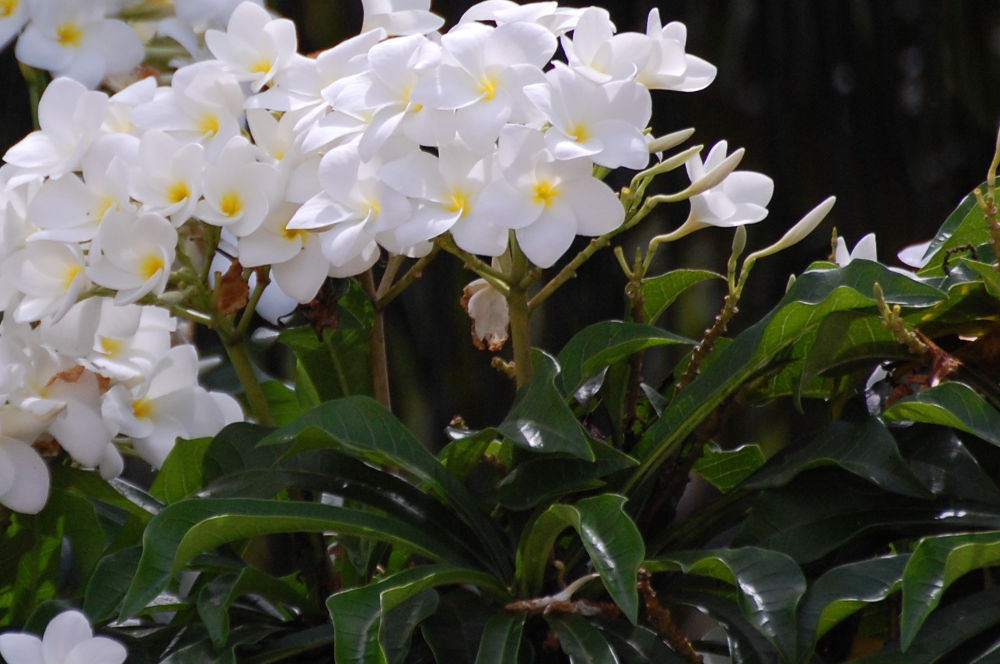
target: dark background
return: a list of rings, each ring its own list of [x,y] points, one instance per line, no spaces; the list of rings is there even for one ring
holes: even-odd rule
[[[839,198],[829,221],[797,249],[768,259],[756,269],[735,328],[753,321],[778,300],[789,275],[828,254],[832,226],[852,244],[867,231],[878,233],[880,259],[892,263],[899,248],[930,236],[958,201],[983,179],[993,151],[1000,95],[1000,3],[969,0],[671,0],[658,3],[663,21],[680,20],[688,26],[687,50],[718,66],[718,78],[708,89],[697,93],[654,92],[654,129],[657,135],[692,125],[698,129],[693,140],[709,147],[721,138],[748,150],[741,168],[765,172],[777,182],[768,218],[749,229],[751,249],[774,240],[803,213],[830,193]],[[472,278],[444,256],[390,310],[390,353],[395,372],[393,386],[396,409],[411,425],[434,438],[452,416],[461,412],[474,427],[492,423],[506,411],[513,389],[488,367],[490,354],[473,348],[468,338],[468,322],[458,305],[462,285]],[[534,320],[537,343],[554,354],[572,333],[597,320],[622,316],[624,279],[610,255],[596,257]],[[278,0],[270,4],[299,25],[301,51],[320,50],[358,31],[361,19],[360,2]],[[732,234],[709,229],[662,250],[660,267],[697,266],[723,270]],[[24,88],[9,48],[0,63],[3,119],[0,140],[6,147],[30,130]],[[674,331],[696,336],[720,306],[719,292],[704,287],[681,302],[661,322]],[[687,214],[687,205],[667,208],[623,239],[629,255],[644,238],[677,225]],[[651,2],[603,2],[620,30],[643,30]],[[471,3],[456,1],[435,2],[433,9],[453,23]]]

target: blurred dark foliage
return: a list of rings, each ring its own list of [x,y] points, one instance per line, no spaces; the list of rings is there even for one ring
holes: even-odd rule
[[[709,147],[720,139],[748,150],[741,168],[765,172],[777,182],[768,219],[750,228],[750,247],[760,247],[780,236],[799,216],[830,193],[839,198],[830,220],[798,248],[762,262],[752,279],[736,327],[752,322],[778,301],[789,275],[828,255],[832,226],[852,244],[869,231],[878,233],[880,258],[891,264],[898,249],[929,237],[964,194],[983,179],[993,150],[1000,94],[1000,4],[983,0],[833,0],[826,2],[790,2],[786,0],[691,0],[604,2],[620,30],[643,30],[650,7],[659,6],[663,21],[680,20],[688,26],[687,51],[718,66],[718,79],[700,93],[654,92],[654,128],[658,134],[693,125],[696,140]],[[458,303],[463,285],[472,278],[444,256],[388,312],[395,407],[408,423],[434,440],[453,415],[462,414],[473,427],[495,422],[507,408],[513,391],[507,381],[489,368],[490,353],[476,350],[468,340],[468,322]],[[536,316],[537,345],[555,353],[572,334],[591,322],[623,316],[623,276],[610,254],[597,257]],[[272,7],[298,23],[302,52],[321,50],[359,31],[361,3],[320,0],[273,0]],[[723,270],[732,234],[708,229],[661,251],[658,267],[697,266]],[[0,141],[7,147],[31,129],[25,90],[10,48],[3,55],[0,77],[4,92]],[[721,305],[720,294],[707,287],[678,303],[662,323],[680,333],[697,336]],[[627,256],[648,237],[682,222],[688,206],[676,204],[623,238]],[[471,1],[435,1],[433,9],[454,23]],[[648,364],[654,375],[662,365],[654,359]],[[681,177],[662,186],[684,186]]]

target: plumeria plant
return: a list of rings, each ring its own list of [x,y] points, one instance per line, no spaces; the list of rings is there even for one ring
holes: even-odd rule
[[[618,31],[605,9],[484,0],[448,28],[425,1],[369,0],[361,34],[309,57],[298,52],[296,26],[255,1],[0,1],[0,38],[11,42],[37,104],[37,129],[7,151],[0,175],[0,653],[8,664],[237,662],[438,663],[589,662],[988,662],[999,650],[1000,607],[989,568],[1000,561],[1000,396],[994,380],[1000,237],[993,162],[987,182],[965,199],[932,241],[909,254],[919,271],[883,266],[868,235],[850,252],[843,240],[791,282],[772,312],[727,337],[755,263],[802,241],[832,210],[833,197],[818,204],[770,245],[751,251],[747,226],[765,219],[774,183],[764,174],[738,170],[744,150],[690,144],[694,129],[662,134],[650,126],[654,98],[708,87],[716,68],[685,51],[686,27],[650,11],[645,32]],[[517,390],[502,421],[473,429],[459,416],[438,440],[421,441],[392,413],[384,312],[436,261],[451,255],[468,274],[468,287],[454,294],[470,317],[473,339]],[[530,318],[600,250],[618,258],[626,304],[620,317],[578,330],[560,350],[533,347]],[[783,450],[733,439],[728,423],[746,408],[775,400],[814,415]],[[732,234],[732,252],[722,269],[659,269],[658,249],[711,226]],[[709,281],[726,290],[701,339],[687,339],[656,324],[685,291]],[[241,385],[234,394],[206,388],[199,376],[223,362]],[[666,381],[644,368],[644,356],[656,348],[676,351]],[[259,361],[270,343],[295,357],[286,373]],[[658,207],[686,205],[686,221],[666,230]],[[637,251],[629,229],[653,224]]]

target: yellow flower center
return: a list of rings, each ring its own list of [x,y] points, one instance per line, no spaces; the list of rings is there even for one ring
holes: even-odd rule
[[[136,418],[149,418],[153,413],[155,408],[152,401],[145,399],[140,399],[133,401],[132,406],[133,413]]]
[[[221,197],[219,208],[221,212],[225,215],[231,218],[236,216],[242,212],[244,205],[239,193],[235,192],[228,192]]]
[[[102,354],[109,357],[115,357],[120,354],[124,347],[124,344],[121,340],[101,335],[99,339]]]
[[[304,243],[309,232],[303,229],[288,229],[287,224],[282,227],[282,234],[285,239],[289,241],[293,241],[296,239],[300,239]]]
[[[74,264],[66,267],[63,276],[63,288],[67,290],[70,288],[78,275],[83,272],[83,268],[79,265]]]
[[[545,206],[551,205],[560,193],[556,185],[549,180],[543,180],[535,183],[533,201],[537,204]]]
[[[198,123],[197,127],[199,131],[210,136],[215,136],[218,132],[220,128],[220,124],[218,116],[211,112],[205,112],[201,117]]]
[[[583,142],[589,139],[591,134],[585,124],[576,124],[569,128],[568,135],[574,138],[578,142]]]
[[[458,190],[454,190],[449,194],[445,209],[451,212],[457,212],[461,211],[463,216],[468,213],[468,198],[465,192]]]
[[[190,196],[190,191],[186,182],[182,180],[178,180],[172,184],[167,188],[167,200],[171,203],[178,203],[186,199]]]
[[[162,257],[154,254],[148,254],[143,260],[140,266],[140,273],[143,278],[147,280],[151,279],[159,271],[165,268],[165,265]]]
[[[105,195],[100,198],[99,203],[96,207],[96,218],[102,219],[115,202],[111,196]]]
[[[84,34],[82,28],[75,23],[71,22],[67,22],[59,25],[56,29],[57,42],[64,47],[79,47],[81,43]]]
[[[272,64],[270,60],[262,58],[252,63],[249,69],[250,73],[266,73],[270,71]]]
[[[0,0],[0,17],[10,17],[18,8],[20,3],[19,0]]]
[[[499,83],[495,76],[484,76],[479,82],[478,92],[483,95],[486,100],[490,100],[494,99]]]

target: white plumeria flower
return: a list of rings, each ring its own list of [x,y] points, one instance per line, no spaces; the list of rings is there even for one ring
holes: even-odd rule
[[[394,231],[401,245],[417,245],[450,231],[457,245],[464,250],[476,254],[498,256],[506,250],[508,238],[507,229],[494,223],[490,217],[480,211],[476,201],[485,185],[498,177],[493,153],[484,156],[459,142],[440,145],[437,158],[423,151],[410,151],[403,158],[386,164],[379,172],[379,176],[390,186],[419,203],[410,218]]]
[[[719,184],[690,198],[691,210],[687,224],[706,226],[732,227],[757,222],[765,218],[768,213],[767,206],[773,193],[774,184],[772,179],[764,174],[748,171],[733,171]],[[728,146],[726,141],[721,141],[712,147],[704,162],[696,154],[685,163],[688,176],[693,184],[726,159]]]
[[[40,179],[45,176],[57,177],[79,168],[81,159],[99,134],[108,103],[108,97],[104,93],[89,90],[81,84],[69,78],[58,78],[47,86],[39,102],[38,115],[40,129],[31,133],[8,150],[4,156],[6,162],[15,166],[25,175],[14,175],[8,179],[7,187],[11,188],[31,179]]]
[[[34,635],[26,633],[8,632],[0,635],[0,653],[9,664],[122,664],[127,656],[127,651],[118,641],[105,637],[95,637],[87,619],[80,611],[71,610],[59,614],[50,621],[41,639]]]
[[[658,9],[654,7],[649,13],[647,21],[647,35],[653,43],[648,58],[636,77],[637,81],[651,89],[661,89],[688,92],[701,90],[708,86],[715,78],[717,70],[715,66],[700,58],[685,53],[685,48],[687,32],[684,23],[674,22],[662,27]]]
[[[529,22],[541,25],[557,36],[573,30],[584,10],[575,8],[560,7],[557,2],[535,2],[520,4],[511,0],[485,0],[472,6],[464,13],[459,22],[464,23],[472,21],[490,21],[500,25],[518,22]]]
[[[364,13],[362,33],[380,29],[390,36],[401,36],[417,34],[426,34],[437,30],[445,23],[443,18],[430,12],[430,0],[362,0]]]
[[[630,32],[615,35],[615,27],[607,10],[599,7],[589,7],[583,11],[574,29],[572,40],[564,35],[560,41],[570,67],[577,73],[598,83],[605,83],[612,80],[631,80],[646,63],[652,48],[652,42],[646,35]]]
[[[209,29],[205,34],[205,41],[212,54],[234,72],[239,80],[249,82],[253,92],[261,91],[290,60],[297,52],[297,38],[294,22],[283,18],[274,18],[262,7],[251,2],[243,2],[232,12],[225,32]]]
[[[483,279],[477,279],[464,286],[462,304],[472,321],[472,340],[479,349],[487,349],[494,352],[501,350],[508,338],[509,318],[509,310],[506,298]]]
[[[323,191],[305,203],[287,224],[286,229],[322,230],[323,253],[331,265],[331,276],[344,277],[353,276],[367,269],[377,260],[379,254],[377,241],[390,236],[392,231],[410,217],[411,206],[407,198],[389,186],[379,178],[378,173],[384,162],[400,158],[406,152],[417,148],[404,141],[394,141],[383,150],[386,156],[363,162],[355,144],[339,146],[328,151],[320,161],[318,175]]]
[[[28,0],[3,0],[0,4],[0,48],[4,48],[18,35],[29,19],[28,8]]]
[[[19,322],[32,322],[47,318],[58,319],[74,304],[83,290],[89,285],[83,253],[79,246],[57,242],[42,240],[32,242],[3,261],[2,269],[7,279],[23,296],[13,312],[14,318]]]
[[[531,262],[540,267],[551,267],[569,247],[577,234],[596,236],[606,233],[620,226],[624,219],[624,211],[619,200],[609,186],[592,176],[592,163],[587,159],[558,160],[547,150],[541,132],[509,125],[499,137],[499,163],[505,178],[486,185],[477,204],[482,213],[514,229],[519,245]]]
[[[275,208],[260,227],[252,233],[238,239],[238,254],[241,265],[247,268],[271,265],[270,276],[280,289],[300,303],[306,303],[314,299],[329,270],[329,264],[323,254],[319,235],[310,231],[289,229],[287,225],[299,206],[286,203]]]
[[[412,95],[414,101],[434,109],[456,111],[452,121],[459,138],[482,152],[496,140],[502,127],[508,122],[527,124],[540,121],[541,117],[522,92],[527,85],[544,82],[542,71],[555,51],[556,41],[550,32],[533,23],[513,23],[494,28],[478,23],[465,23],[441,37],[444,62],[417,83]]]
[[[875,233],[869,233],[862,237],[856,244],[853,249],[849,251],[845,241],[842,236],[837,236],[834,260],[838,266],[844,267],[854,260],[862,260],[877,261],[876,238]]]
[[[47,501],[50,484],[50,476],[45,462],[29,444],[6,435],[0,435],[0,504],[15,512],[35,514],[41,511]],[[28,663],[32,660],[11,658],[16,651],[5,649],[11,647],[7,635],[0,635],[0,652],[10,664]],[[0,410],[0,431],[3,431],[4,411]]]
[[[73,459],[87,467],[94,467],[110,462],[110,467],[121,466],[120,462],[113,462],[117,452],[112,442],[113,437],[117,432],[110,429],[101,412],[101,389],[97,375],[78,365],[72,369],[57,374],[46,387],[45,397],[61,404],[58,414],[48,423],[47,431]]]
[[[135,106],[131,118],[135,124],[145,130],[157,129],[176,134],[183,140],[199,140],[213,156],[232,138],[240,134],[245,96],[238,80],[219,62],[210,60],[182,67],[173,74],[170,87],[158,87],[152,100]]]
[[[123,21],[106,18],[107,4],[98,0],[32,0],[29,7],[31,20],[20,37],[15,49],[17,59],[31,66],[51,71],[55,77],[67,76],[91,88],[96,87],[106,75],[126,73],[141,63],[145,55],[145,49],[137,33]]]
[[[154,212],[169,218],[175,227],[181,226],[191,215],[200,196],[204,157],[204,148],[198,143],[179,140],[162,131],[150,130],[142,136],[139,148],[139,167],[132,169],[129,175],[129,190],[134,198],[141,203],[145,211]]]
[[[614,81],[601,85],[578,75],[566,66],[557,66],[546,74],[546,83],[528,86],[524,91],[552,125],[545,133],[545,143],[558,160],[585,157],[598,164],[610,168],[623,166],[634,169],[644,168],[649,162],[648,143],[642,132],[650,120],[652,109],[650,94],[646,88],[631,81]]]
[[[262,223],[267,214],[273,199],[277,197],[279,183],[278,172],[272,165],[257,162],[254,147],[243,136],[236,136],[227,143],[214,162],[206,165],[203,181],[203,198],[195,207],[195,214],[206,223],[226,228],[237,237],[251,233]]]
[[[173,226],[162,216],[151,213],[138,215],[121,212],[112,212],[105,219],[90,248],[88,275],[95,283],[119,291],[115,296],[115,302],[120,305],[132,303],[149,293],[159,296],[165,290],[175,255],[177,233]]]

